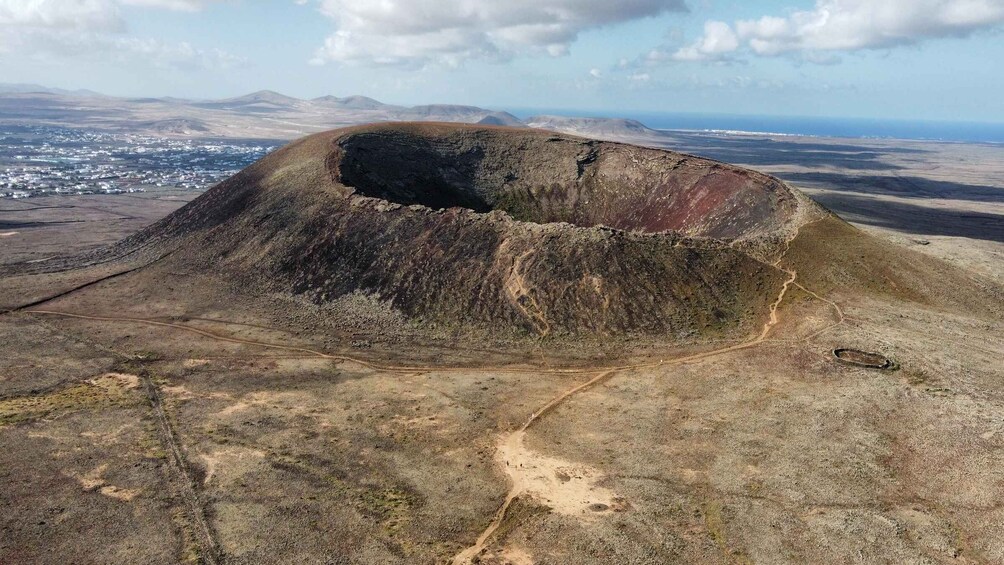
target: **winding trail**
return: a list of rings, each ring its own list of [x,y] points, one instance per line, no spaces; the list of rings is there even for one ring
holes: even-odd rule
[[[306,354],[315,357],[357,364],[375,370],[390,372],[403,372],[407,373],[420,372],[501,371],[518,374],[540,374],[542,370],[535,368],[502,365],[480,366],[442,366],[402,365],[386,364],[348,355],[327,353],[311,348],[232,337],[183,324],[148,318],[141,318],[121,316],[99,316],[44,309],[33,309],[23,311],[27,314],[54,316],[93,321],[137,324],[174,329],[198,335],[222,342]],[[589,368],[552,368],[542,372],[549,374],[577,374],[592,373],[596,371],[594,366]]]
[[[834,301],[824,298],[815,292],[798,283],[794,283],[798,288],[809,295],[818,300],[829,305],[837,315],[838,321],[830,325],[820,329],[802,338],[803,342],[808,341],[840,325],[844,324],[848,318],[841,307]]]
[[[525,436],[530,427],[571,397],[600,383],[623,371],[689,364],[709,358],[754,347],[764,342],[779,321],[778,310],[790,288],[795,285],[819,300],[831,305],[839,314],[841,324],[845,318],[838,304],[823,298],[796,282],[798,272],[777,267],[789,274],[778,295],[771,305],[768,317],[759,334],[752,340],[694,354],[666,360],[604,368],[532,368],[508,366],[449,366],[443,367],[398,365],[384,364],[352,356],[326,353],[312,348],[237,338],[182,324],[146,318],[115,316],[97,316],[42,309],[24,310],[29,314],[106,322],[129,323],[180,330],[222,342],[304,354],[320,358],[353,363],[375,370],[398,373],[437,372],[500,371],[521,374],[593,374],[590,379],[563,392],[537,410],[516,430],[503,436],[497,444],[497,452],[511,485],[506,497],[489,524],[472,545],[455,556],[453,565],[465,565],[484,550],[488,541],[505,520],[508,511],[516,498],[540,490],[540,481],[529,475],[541,467],[554,468],[554,461],[534,453],[524,445]],[[204,544],[213,557],[217,550],[211,530],[200,512]],[[170,425],[165,416],[158,413],[161,426]],[[175,443],[171,448],[176,460],[180,450]],[[194,510],[201,508],[197,500],[192,500]],[[168,427],[166,437],[173,437]]]
[[[474,544],[457,554],[452,561],[453,565],[468,565],[484,550],[488,541],[505,520],[506,514],[515,499],[531,490],[533,480],[528,476],[536,466],[524,467],[526,459],[543,459],[534,456],[524,444],[526,432],[538,420],[574,395],[596,385],[617,373],[624,370],[684,364],[732,352],[754,347],[764,342],[778,322],[778,310],[792,284],[796,285],[816,298],[834,306],[840,317],[838,324],[844,322],[843,312],[836,303],[824,299],[797,283],[797,270],[782,268],[781,263],[790,248],[790,244],[800,233],[801,228],[815,222],[811,221],[798,227],[785,242],[784,250],[771,266],[787,273],[789,277],[784,283],[769,311],[769,315],[758,336],[749,341],[705,352],[654,363],[611,368],[599,373],[588,381],[565,391],[534,412],[520,428],[502,438],[497,445],[496,452],[509,459],[515,457],[520,460],[515,463],[505,459],[502,466],[508,476],[511,487],[504,501],[485,530],[478,537]]]
[[[525,278],[522,273],[523,263],[535,250],[531,248],[514,259],[508,275],[504,283],[504,288],[509,297],[511,302],[535,328],[542,339],[551,333],[551,329],[545,313],[531,293],[532,287],[527,285]]]
[[[529,475],[536,472],[538,465],[527,465],[528,460],[541,461],[541,457],[535,457],[524,444],[526,432],[538,420],[574,395],[598,384],[624,370],[657,366],[680,365],[756,346],[764,342],[779,320],[777,312],[788,291],[796,283],[797,271],[779,268],[780,258],[775,266],[789,274],[776,299],[771,305],[768,318],[758,336],[750,341],[705,352],[647,365],[638,365],[613,368],[599,373],[586,382],[565,391],[534,412],[520,428],[504,437],[498,442],[496,452],[502,454],[505,459],[503,467],[508,476],[511,487],[503,503],[494,515],[490,523],[473,544],[456,555],[452,561],[453,565],[466,565],[472,563],[475,557],[484,551],[488,541],[502,524],[513,501],[521,495],[530,492],[534,481]]]
[[[773,327],[778,323],[777,311],[785,296],[788,290],[795,282],[797,278],[797,272],[793,270],[786,270],[790,278],[785,281],[777,298],[770,308],[768,321],[764,325],[761,333],[756,340],[750,342],[750,345],[754,345],[765,340]]]
[[[4,315],[26,310],[69,295],[104,282],[127,275],[152,265],[174,254],[180,248],[176,248],[162,254],[150,261],[136,266],[109,274],[46,297],[39,299],[2,311],[0,315]],[[110,261],[112,260],[82,265],[74,268],[88,268]],[[118,258],[123,258],[145,247],[144,245]],[[69,269],[55,271],[46,274],[55,274]]]
[[[759,336],[755,340],[672,359],[626,365],[603,367],[563,368],[552,367],[544,368],[534,368],[510,365],[457,366],[407,365],[386,364],[343,354],[332,354],[309,348],[233,337],[182,324],[153,319],[118,316],[99,316],[44,309],[35,309],[22,311],[27,314],[60,317],[92,321],[136,324],[168,328],[195,334],[222,342],[305,354],[309,356],[356,364],[370,369],[394,373],[496,371],[517,374],[554,374],[571,375],[592,374],[599,370],[619,371],[650,368],[691,362],[733,351],[750,348],[765,340],[771,328],[777,323],[776,310],[778,302],[772,308],[770,319]]]
[[[777,311],[791,285],[796,284],[797,272],[779,266],[793,241],[804,227],[818,221],[818,218],[798,227],[786,241],[784,250],[776,261],[769,265],[788,274],[789,278],[783,285],[777,298],[770,307],[768,319],[765,323],[760,334],[753,340],[684,357],[647,363],[609,367],[561,368],[550,367],[546,369],[506,366],[472,366],[450,367],[398,365],[385,364],[342,354],[331,354],[309,348],[232,337],[182,324],[154,319],[120,316],[99,316],[36,308],[43,304],[117,277],[123,276],[160,261],[178,251],[174,249],[138,267],[109,275],[46,298],[0,313],[5,314],[21,312],[96,321],[131,323],[170,328],[199,335],[223,342],[306,354],[332,360],[354,363],[371,369],[392,372],[461,371],[494,370],[523,374],[589,374],[601,370],[615,371],[650,368],[699,360],[711,356],[752,347],[764,341],[778,321]],[[828,303],[837,309],[843,322],[843,314],[838,305],[799,285],[802,289],[818,299]]]
[[[609,367],[557,368],[532,368],[517,366],[419,366],[386,364],[348,355],[328,353],[307,347],[237,338],[182,324],[154,319],[119,316],[99,316],[33,308],[50,299],[21,307],[24,313],[105,322],[138,324],[179,330],[222,342],[310,355],[314,357],[352,363],[375,370],[398,373],[449,372],[494,371],[522,374],[536,374],[591,375],[588,380],[562,392],[533,413],[519,428],[501,437],[497,443],[496,458],[509,478],[510,488],[504,501],[473,545],[458,553],[452,560],[454,565],[466,565],[483,552],[488,542],[503,523],[513,502],[522,495],[540,496],[542,490],[550,494],[550,488],[558,486],[555,482],[542,479],[539,469],[543,468],[553,472],[562,461],[534,453],[524,443],[526,433],[533,425],[574,395],[597,385],[623,371],[689,364],[713,357],[758,346],[765,341],[779,321],[778,311],[790,288],[796,286],[811,296],[831,306],[836,311],[839,321],[799,341],[804,341],[844,322],[845,316],[839,305],[818,295],[797,282],[798,272],[779,266],[803,224],[786,242],[784,252],[771,266],[785,272],[788,276],[770,307],[767,318],[760,332],[753,339],[707,351],[665,360]],[[211,529],[202,517],[202,527],[211,560],[217,552]],[[173,437],[167,420],[160,407],[159,396],[154,386],[151,400],[159,411],[158,417],[162,426],[167,426],[167,437]],[[106,278],[76,288],[56,296],[62,296],[101,282]],[[175,443],[172,448],[176,459],[181,451]],[[592,479],[586,471],[586,480]],[[121,276],[129,272],[112,275]]]
[[[453,565],[460,565],[468,563],[483,550],[487,541],[503,522],[512,503],[516,498],[528,490],[530,479],[526,476],[530,471],[530,467],[526,467],[514,457],[529,451],[523,445],[525,433],[533,424],[567,399],[575,394],[594,386],[607,379],[618,371],[608,370],[598,374],[591,379],[564,392],[533,413],[516,432],[506,435],[500,443],[497,451],[508,454],[512,460],[505,463],[504,467],[510,479],[511,487],[504,501],[485,530],[480,534],[475,543],[455,556],[453,560]]]
[[[502,466],[508,476],[511,487],[503,503],[494,515],[488,526],[478,537],[474,544],[457,554],[452,561],[453,565],[467,565],[484,550],[488,541],[502,524],[510,507],[515,499],[532,490],[533,480],[528,474],[535,472],[538,465],[527,464],[528,460],[539,461],[540,457],[534,455],[524,444],[527,430],[544,416],[571,397],[610,378],[618,372],[634,369],[685,364],[728,353],[753,347],[765,341],[771,330],[778,322],[777,311],[787,291],[794,282],[797,275],[792,271],[791,278],[786,281],[771,308],[769,317],[760,334],[751,341],[714,350],[655,363],[612,368],[599,373],[586,382],[565,391],[534,412],[520,428],[502,437],[497,444],[497,453],[503,454],[504,461]]]

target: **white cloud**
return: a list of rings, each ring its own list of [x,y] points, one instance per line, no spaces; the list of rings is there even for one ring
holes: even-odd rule
[[[739,49],[739,39],[727,23],[716,21],[707,21],[704,27],[704,35],[699,41],[692,45],[681,48],[672,55],[672,59],[680,61],[699,61],[713,59],[719,59]]]
[[[455,66],[469,59],[506,59],[518,54],[564,55],[581,32],[673,11],[685,11],[684,0],[624,0],[617,2],[606,0],[509,0],[505,2],[489,2],[481,0],[320,0],[320,11],[335,23],[336,30],[317,51],[313,62],[319,64],[326,61],[420,67],[432,63]]]
[[[118,0],[121,4],[141,7],[154,8],[160,8],[172,10],[193,12],[201,10],[206,5],[214,2],[218,2],[222,0]]]
[[[220,0],[0,0],[0,53],[15,54],[22,57],[46,60],[67,60],[91,57],[121,61],[130,60],[142,61],[156,67],[221,69],[243,64],[243,59],[217,49],[199,49],[187,43],[172,44],[149,38],[141,38],[128,35],[121,8],[126,6],[184,11],[196,11],[208,4]]]
[[[116,53],[123,59],[140,58],[162,68],[199,69],[222,70],[240,66],[247,63],[246,59],[219,49],[203,49],[195,47],[186,42],[176,43],[167,43],[152,39],[131,38],[118,38],[110,43],[100,42],[94,46],[99,49],[106,48]]]
[[[739,20],[732,26],[722,22],[707,22],[703,36],[694,44],[678,49],[670,58],[680,61],[723,61],[742,49],[761,56],[793,54],[807,61],[825,63],[834,62],[833,53],[872,49],[881,49],[918,43],[929,39],[949,37],[965,37],[976,31],[992,28],[1004,23],[1004,0],[818,0],[813,10],[793,11],[786,17],[765,16],[755,20]]]
[[[597,68],[594,68],[589,71],[590,76],[594,78],[600,78],[604,75],[603,74],[601,70]]]
[[[43,29],[73,29],[103,31],[115,31],[121,29],[123,25],[116,4],[110,0],[0,0],[0,27],[7,31],[26,28]]]
[[[385,36],[341,30],[329,36],[310,62],[319,65],[331,60],[346,62],[363,62],[387,66],[411,66],[419,62],[434,59],[447,66],[454,67],[469,58],[494,58],[500,56],[494,45],[467,31],[458,29],[445,29],[415,35]]]

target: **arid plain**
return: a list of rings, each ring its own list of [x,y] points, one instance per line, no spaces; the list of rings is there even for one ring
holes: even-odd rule
[[[415,563],[994,563],[1004,561],[1004,236],[1004,149],[996,146],[723,136],[679,132],[632,140],[703,155],[778,175],[854,224],[821,212],[799,224],[772,261],[783,277],[768,299],[769,311],[742,335],[668,342],[613,333],[571,343],[546,335],[533,340],[487,337],[479,344],[449,330],[415,323],[361,295],[328,306],[276,293],[252,295],[221,271],[193,267],[143,250],[104,262],[61,259],[67,254],[93,252],[151,224],[196,196],[190,193],[65,197],[0,202],[2,246],[0,398],[0,497],[7,509],[0,521],[0,562]],[[876,370],[840,363],[831,353],[840,347],[880,353],[897,363],[898,370]],[[74,268],[24,268],[27,261]]]

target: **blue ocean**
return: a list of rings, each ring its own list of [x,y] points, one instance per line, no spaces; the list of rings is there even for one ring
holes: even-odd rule
[[[1004,143],[1004,123],[932,121],[924,120],[893,120],[850,118],[768,116],[686,113],[616,112],[602,113],[556,109],[533,109],[520,108],[507,110],[518,117],[524,118],[539,114],[571,116],[615,117],[635,119],[654,129],[762,133],[824,137],[865,138],[881,138],[954,142]]]

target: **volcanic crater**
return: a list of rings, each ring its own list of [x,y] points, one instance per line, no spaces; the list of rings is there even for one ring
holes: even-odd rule
[[[337,140],[333,162],[340,183],[362,195],[406,205],[421,205],[436,209],[460,207],[478,212],[503,211],[516,220],[541,224],[563,222],[582,227],[605,226],[616,229],[648,233],[674,231],[689,235],[728,240],[763,236],[777,231],[798,208],[794,194],[777,179],[748,170],[670,152],[558,135],[499,129],[463,129],[436,136],[412,127],[348,133]]]
[[[770,264],[814,204],[775,178],[726,164],[672,152],[524,129],[442,124],[382,124],[316,134],[275,152],[123,244],[134,247],[155,243],[177,249],[187,264],[201,264],[238,282],[242,288],[289,294],[324,306],[360,295],[417,323],[457,334],[501,334],[527,337],[640,334],[685,338],[699,334],[749,335],[762,325],[788,274]]]

